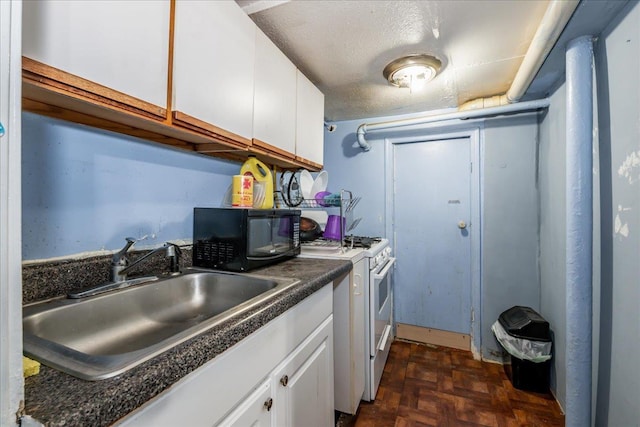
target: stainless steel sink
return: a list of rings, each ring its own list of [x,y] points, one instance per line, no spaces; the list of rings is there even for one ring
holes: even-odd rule
[[[56,299],[23,307],[24,354],[45,364],[83,379],[98,380],[117,375],[241,312],[248,310],[275,294],[281,292],[297,283],[296,279],[270,278],[241,274],[195,270],[187,270],[184,274],[153,282],[84,299]]]

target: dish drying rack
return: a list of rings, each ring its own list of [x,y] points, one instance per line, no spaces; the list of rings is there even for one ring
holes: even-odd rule
[[[361,217],[354,217],[354,208],[360,201],[362,197],[354,197],[351,191],[345,190],[340,190],[340,198],[331,200],[332,204],[324,207],[321,203],[325,203],[325,199],[301,199],[299,204],[289,208],[302,209],[319,209],[323,210],[338,209],[340,217],[345,218],[343,227],[341,227],[340,240],[317,239],[313,241],[304,243],[305,248],[322,250],[327,251],[340,249],[344,252],[349,249],[345,244],[345,238],[351,231],[355,229],[362,219]],[[287,206],[281,198],[281,194],[278,191],[276,201],[279,206]],[[350,243],[353,247],[353,238]]]

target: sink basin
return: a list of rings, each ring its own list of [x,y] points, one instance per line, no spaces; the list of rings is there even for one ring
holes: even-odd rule
[[[283,291],[297,283],[296,279],[271,278],[242,274],[196,270],[189,269],[180,275],[92,297],[77,299],[57,299],[29,305],[23,307],[23,327],[24,353],[42,363],[83,379],[98,380],[117,375],[234,316],[252,308],[275,294]]]

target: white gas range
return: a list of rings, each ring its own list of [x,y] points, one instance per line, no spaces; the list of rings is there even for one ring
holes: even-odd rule
[[[365,300],[368,301],[366,315],[368,329],[365,339],[365,343],[369,356],[369,364],[365,378],[365,391],[363,399],[369,401],[374,401],[393,339],[392,322],[392,276],[395,259],[391,255],[391,249],[387,239],[383,239],[380,243],[364,251],[369,263],[368,274],[368,284],[365,288]]]
[[[395,259],[391,257],[391,250],[387,239],[373,239],[365,238],[364,244],[369,248],[356,247],[349,249],[323,249],[303,244],[301,258],[350,259],[354,265],[351,282],[344,292],[339,288],[334,288],[334,334],[335,390],[336,410],[347,413],[355,413],[359,400],[373,401],[375,397],[393,338],[391,320],[392,293],[391,284],[391,276]],[[351,331],[351,337],[345,337],[345,331]],[[364,243],[356,238],[355,245]]]

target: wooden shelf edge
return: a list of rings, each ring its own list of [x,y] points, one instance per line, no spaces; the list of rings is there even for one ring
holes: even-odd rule
[[[105,118],[87,114],[53,105],[51,105],[35,100],[27,98],[22,98],[22,107],[23,111],[31,112],[36,114],[81,124],[135,137],[156,142],[190,151],[194,151],[194,147],[191,143],[146,129],[140,127],[127,125],[119,121],[113,121]]]
[[[199,120],[177,111],[168,116],[166,110],[53,68],[23,56],[22,107],[24,111],[102,129],[151,141],[213,157],[240,162],[244,162],[250,154],[254,154],[263,162],[284,169],[296,169],[302,167],[315,171],[321,170],[323,166],[299,157],[257,139],[248,139]]]
[[[172,124],[189,130],[203,134],[213,139],[221,142],[237,149],[248,150],[251,144],[250,140],[241,136],[225,130],[179,111],[172,111]]]
[[[65,93],[71,96],[91,100],[96,103],[126,111],[154,119],[165,120],[167,116],[167,110],[161,107],[71,74],[26,57],[22,57],[22,71],[23,81],[29,81],[32,85],[44,87],[60,93]]]
[[[302,165],[302,167],[309,169],[312,171],[319,171],[323,169],[323,165],[304,158],[297,155],[295,159],[298,164]]]
[[[258,149],[266,153],[270,153],[283,159],[287,159],[291,161],[295,161],[295,155],[285,150],[278,147],[274,146],[259,139],[253,137],[252,142],[252,146],[254,149]]]

